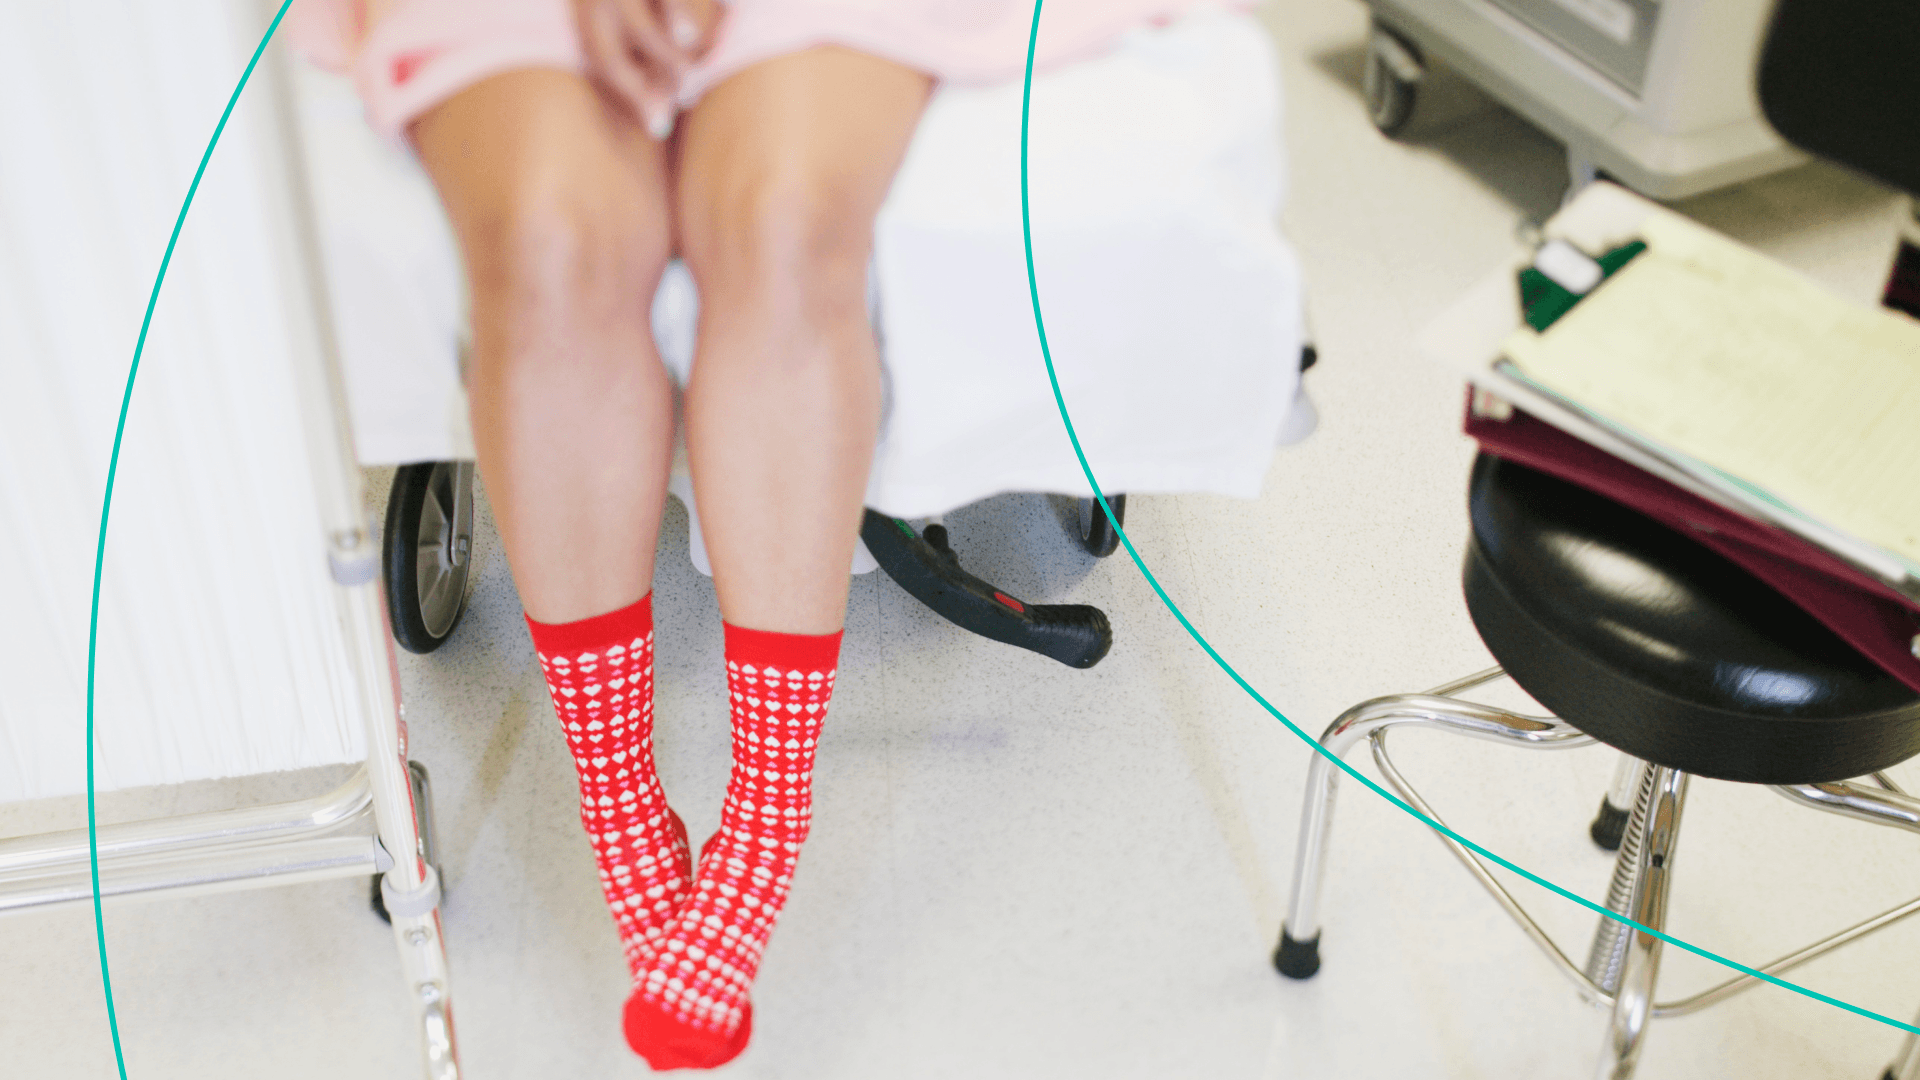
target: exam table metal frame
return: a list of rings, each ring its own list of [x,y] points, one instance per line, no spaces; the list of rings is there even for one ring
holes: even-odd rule
[[[99,891],[104,902],[175,898],[377,873],[380,900],[398,948],[405,995],[420,1032],[424,1075],[430,1080],[459,1080],[448,965],[440,910],[442,883],[432,860],[430,793],[425,768],[407,760],[405,724],[374,530],[364,509],[363,476],[353,454],[343,387],[333,343],[284,52],[269,48],[262,57],[255,94],[270,98],[270,143],[280,152],[265,154],[266,190],[294,331],[298,395],[339,619],[353,680],[351,703],[364,721],[366,762],[333,791],[297,801],[99,826]],[[91,905],[93,895],[86,829],[0,839],[0,915]]]

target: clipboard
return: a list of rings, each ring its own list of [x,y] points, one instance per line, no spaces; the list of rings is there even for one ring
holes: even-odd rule
[[[1476,417],[1500,419],[1514,408],[1719,508],[1790,535],[1920,606],[1920,567],[1899,554],[1852,535],[1799,510],[1751,484],[1606,419],[1531,380],[1504,355],[1507,338],[1528,320],[1516,282],[1528,271],[1539,272],[1539,264],[1556,242],[1583,253],[1608,254],[1624,251],[1639,240],[1650,219],[1662,216],[1698,229],[1673,212],[1609,183],[1594,183],[1543,227],[1538,242],[1493,272],[1425,328],[1416,340],[1422,353],[1462,373],[1472,389],[1470,408]],[[1604,288],[1606,273],[1580,296]]]

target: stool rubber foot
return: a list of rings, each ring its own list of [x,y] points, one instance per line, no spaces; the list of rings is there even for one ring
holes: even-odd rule
[[[1317,933],[1307,941],[1297,941],[1283,928],[1280,942],[1273,955],[1274,966],[1283,975],[1294,980],[1305,980],[1315,975],[1320,967],[1319,945],[1321,936]]]
[[[1589,834],[1593,842],[1604,850],[1617,851],[1620,847],[1630,815],[1628,810],[1616,807],[1603,797],[1601,808],[1590,826]]]

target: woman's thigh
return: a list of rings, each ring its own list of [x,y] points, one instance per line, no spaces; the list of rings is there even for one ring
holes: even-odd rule
[[[932,84],[927,74],[850,49],[830,45],[765,61],[728,78],[706,95],[684,121],[680,144],[677,223],[680,248],[706,299],[731,307],[749,306],[791,312],[790,304],[829,299],[822,292],[863,295],[874,220],[921,115]]]
[[[461,245],[474,295],[475,338],[510,328],[487,325],[499,320],[579,323],[644,321],[661,271],[670,254],[669,188],[664,148],[609,106],[582,76],[557,70],[525,69],[491,77],[464,90],[419,119],[410,129],[420,157],[434,180]],[[480,305],[483,295],[497,302]]]

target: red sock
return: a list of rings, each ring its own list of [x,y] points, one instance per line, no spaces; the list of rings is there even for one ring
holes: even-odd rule
[[[785,901],[802,842],[809,832],[814,752],[832,692],[841,634],[810,636],[764,632],[724,626],[733,739],[733,761],[720,830],[703,848],[693,891],[665,934],[666,941],[636,980],[636,990],[626,1005],[625,1028],[630,1045],[656,1069],[717,1067],[740,1054],[751,1035],[750,988],[769,934]]]
[[[656,773],[651,742],[653,697],[653,626],[650,593],[628,607],[574,623],[550,624],[527,620],[580,781],[582,823],[592,842],[605,895],[632,971],[637,975],[644,970],[690,886],[691,862],[684,827],[670,808]]]

